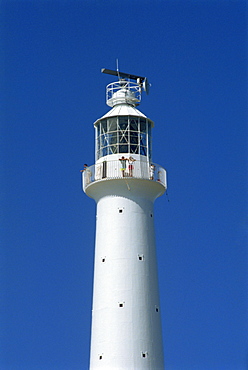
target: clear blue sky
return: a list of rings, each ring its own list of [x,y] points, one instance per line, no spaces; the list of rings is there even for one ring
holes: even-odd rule
[[[94,164],[94,137],[93,122],[108,111],[105,101],[105,86],[114,79],[99,72],[102,67],[115,69],[115,59],[119,58],[119,70],[148,77],[152,85],[149,97],[144,95],[140,110],[156,123],[153,132],[153,160],[168,170],[168,198],[164,196],[156,201],[155,216],[166,370],[243,370],[248,368],[247,311],[247,230],[247,1],[241,1],[47,1],[9,1],[1,1],[1,194],[1,241],[0,338],[0,370],[84,370],[88,369],[89,353],[95,222],[95,203],[82,192],[80,172],[84,163]]]

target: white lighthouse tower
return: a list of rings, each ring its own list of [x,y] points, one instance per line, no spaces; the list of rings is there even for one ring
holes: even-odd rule
[[[85,168],[83,172],[83,189],[87,195],[95,200],[97,205],[95,254],[93,300],[91,340],[90,370],[160,370],[164,369],[159,297],[154,226],[154,200],[166,191],[166,170],[152,161],[152,134],[153,122],[136,108],[141,99],[141,92],[149,87],[146,78],[103,69],[102,72],[118,76],[117,81],[107,85],[107,104],[113,108],[94,123],[96,137],[95,152],[96,157],[94,165]]]

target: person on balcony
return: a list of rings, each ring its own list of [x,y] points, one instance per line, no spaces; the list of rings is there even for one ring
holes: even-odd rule
[[[150,180],[154,180],[155,166],[154,164],[151,164],[150,169]]]
[[[122,177],[126,176],[125,175],[126,165],[126,161],[128,161],[128,158],[126,158],[123,156],[119,159],[121,162],[121,167]]]
[[[129,165],[128,163],[129,176],[132,177],[133,175],[134,163],[135,159],[134,158],[130,156],[128,160]]]
[[[91,173],[90,169],[87,164],[84,164],[84,169],[80,171],[82,172],[85,172],[85,184],[88,185],[91,181],[91,177],[92,173]]]

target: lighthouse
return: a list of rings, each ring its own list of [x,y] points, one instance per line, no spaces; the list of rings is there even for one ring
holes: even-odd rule
[[[148,92],[149,86],[146,78],[139,76],[103,69],[102,72],[116,76],[116,81],[106,86],[106,104],[112,108],[108,113],[95,121],[95,164],[86,167],[82,173],[83,189],[88,196],[94,199],[97,204],[92,318],[91,335],[90,370],[164,370],[163,350],[156,253],[154,222],[154,200],[166,192],[166,170],[152,160],[152,130],[155,123],[137,109],[143,91]]]

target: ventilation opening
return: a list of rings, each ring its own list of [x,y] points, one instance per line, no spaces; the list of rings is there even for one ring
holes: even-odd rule
[[[144,261],[144,255],[142,254],[140,255],[138,255],[138,260],[140,261]]]
[[[119,213],[122,213],[124,211],[121,209],[119,209]]]
[[[101,355],[99,355],[99,360],[102,360],[103,358],[103,356]]]
[[[103,257],[102,260],[102,262],[105,262],[106,261],[106,257]]]
[[[143,358],[147,358],[148,354],[147,352],[142,352],[142,356]]]
[[[122,308],[124,307],[124,302],[119,302],[119,307]]]
[[[155,311],[158,312],[159,312],[159,309],[156,305],[155,307]]]
[[[153,214],[151,212],[150,216],[153,217]]]

